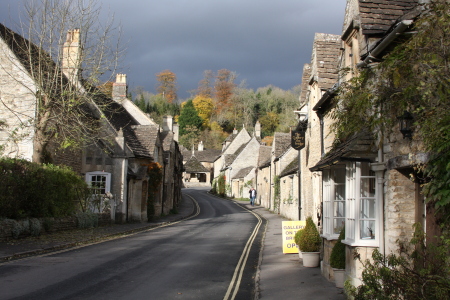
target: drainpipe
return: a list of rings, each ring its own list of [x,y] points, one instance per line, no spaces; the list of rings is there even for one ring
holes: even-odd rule
[[[397,24],[393,31],[386,36],[373,50],[369,52],[366,58],[361,62],[357,64],[358,69],[359,68],[363,68],[367,66],[374,60],[376,60],[378,55],[385,49],[396,39],[398,35],[404,32],[413,22],[413,20],[403,20]]]
[[[302,197],[301,178],[301,150],[299,150],[298,153],[298,220],[303,220],[301,219],[302,207]]]

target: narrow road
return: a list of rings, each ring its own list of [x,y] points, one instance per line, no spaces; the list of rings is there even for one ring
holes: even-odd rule
[[[262,220],[235,203],[208,195],[205,190],[185,189],[183,193],[186,200],[194,198],[200,210],[197,215],[189,219],[172,225],[136,234],[128,237],[61,252],[0,264],[0,299],[159,299],[252,299],[254,290],[254,277],[257,265],[262,232]]]

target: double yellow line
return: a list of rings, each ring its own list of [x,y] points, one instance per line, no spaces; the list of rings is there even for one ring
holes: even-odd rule
[[[257,214],[246,208],[245,209],[251,213],[257,218],[258,222],[248,240],[241,256],[234,272],[234,274],[229,286],[226,294],[223,300],[231,300],[235,299],[235,297],[239,289],[242,278],[243,272],[246,265],[249,254],[260,227],[262,223],[261,217]]]

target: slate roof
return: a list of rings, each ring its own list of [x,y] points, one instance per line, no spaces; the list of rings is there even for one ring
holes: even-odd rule
[[[258,163],[258,167],[260,168],[268,166],[271,164],[271,155],[272,147],[268,146],[260,146],[259,152]]]
[[[359,0],[359,6],[361,22],[361,27],[363,35],[374,35],[379,36],[384,35],[397,20],[407,13],[414,9],[418,4],[418,0]]]
[[[365,133],[359,133],[350,138],[333,149],[324,156],[314,167],[310,168],[311,171],[317,171],[332,165],[334,165],[342,161],[371,161],[375,158],[377,154],[376,150],[375,141],[372,135]]]
[[[298,163],[299,165],[298,157],[296,157],[284,168],[280,174],[280,178],[281,177],[296,173],[298,170]]]
[[[189,160],[184,164],[184,168],[186,173],[209,173],[210,171],[205,168],[198,160],[195,156],[191,156]]]
[[[255,167],[247,167],[245,168],[244,168],[238,171],[232,179],[238,179],[243,178],[249,174],[254,168]]]
[[[316,58],[317,71],[316,69],[317,74],[311,74],[316,75],[319,77],[317,79],[321,89],[329,89],[337,82],[338,78],[338,61],[340,52],[341,44],[341,36],[337,35],[320,33],[315,33],[314,46],[316,55],[315,60]]]
[[[274,155],[276,158],[280,156],[287,150],[290,145],[291,139],[291,134],[289,133],[284,133],[276,132],[274,135],[274,144],[275,146]]]

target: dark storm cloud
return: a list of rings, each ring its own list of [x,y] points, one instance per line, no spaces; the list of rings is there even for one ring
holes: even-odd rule
[[[195,89],[202,78],[204,70],[217,70],[225,68],[236,72],[239,76],[237,82],[245,79],[249,88],[254,89],[271,84],[285,89],[289,89],[300,83],[303,64],[310,60],[313,37],[315,32],[341,34],[342,25],[346,0],[282,0],[272,1],[250,0],[171,0],[159,1],[137,0],[104,0],[102,6],[115,15],[115,20],[121,23],[123,28],[123,40],[127,42],[127,53],[123,63],[123,72],[127,73],[130,87],[142,86],[146,91],[155,92],[155,74],[168,68],[177,74],[179,89],[179,96],[183,98],[188,96],[187,91]],[[16,6],[21,1],[13,0],[2,0]],[[3,12],[0,12],[0,20],[3,21]]]

